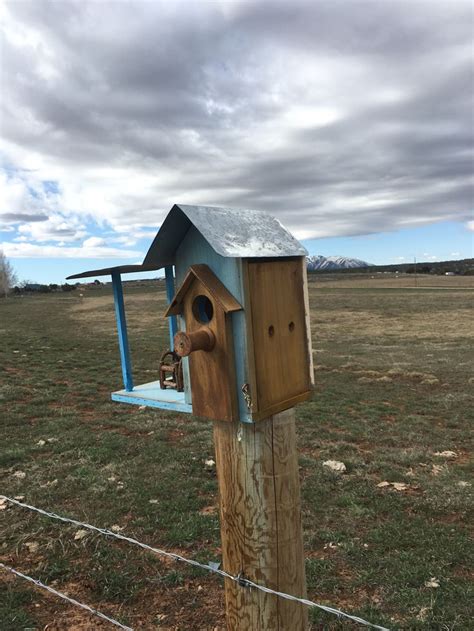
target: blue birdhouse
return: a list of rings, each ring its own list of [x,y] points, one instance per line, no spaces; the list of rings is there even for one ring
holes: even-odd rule
[[[113,287],[124,388],[112,393],[112,400],[190,413],[212,420],[254,422],[291,407],[310,397],[313,383],[312,357],[306,275],[306,250],[274,217],[259,211],[184,205],[173,206],[162,224],[141,265],[129,265],[90,271],[71,276],[70,279],[111,275]],[[168,308],[164,316],[168,318],[170,347],[163,352],[156,380],[136,386],[133,381],[121,279],[122,274],[163,269],[165,273]]]

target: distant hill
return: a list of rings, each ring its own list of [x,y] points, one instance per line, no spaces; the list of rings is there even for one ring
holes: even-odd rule
[[[350,274],[351,272],[368,273],[380,273],[385,272],[414,274],[412,273],[425,274],[443,275],[447,273],[452,273],[460,275],[474,275],[474,258],[447,261],[425,262],[410,263],[391,265],[370,265],[356,259],[346,259],[343,257],[327,257],[327,260],[340,260],[355,261],[359,265],[349,265],[337,267],[328,266],[324,267],[313,266],[312,262],[314,258],[316,265],[318,259],[325,259],[325,257],[314,256],[308,257],[308,271],[317,273],[337,271]]]
[[[325,271],[349,269],[356,269],[368,267],[369,263],[358,259],[340,256],[333,256],[325,257],[321,255],[307,256],[307,267],[308,271]]]

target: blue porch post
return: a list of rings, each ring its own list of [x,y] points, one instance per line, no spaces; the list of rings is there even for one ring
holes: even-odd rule
[[[133,381],[131,365],[125,314],[121,276],[119,272],[112,272],[112,278],[116,318],[118,334],[121,361],[121,365],[125,391],[133,391]]]
[[[175,292],[175,288],[173,270],[173,266],[165,266],[165,273],[166,287],[167,301],[169,305],[174,298]],[[177,325],[177,320],[176,316],[170,316],[169,319],[169,329],[170,345],[170,349],[173,350],[174,346],[174,337],[178,330]]]

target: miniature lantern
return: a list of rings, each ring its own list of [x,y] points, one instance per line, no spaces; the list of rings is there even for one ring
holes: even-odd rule
[[[198,206],[175,205],[167,215],[142,264],[90,271],[69,278],[112,274],[125,389],[111,394],[114,400],[180,411],[215,420],[254,422],[291,407],[310,397],[313,377],[306,281],[306,251],[276,219],[262,212]],[[156,270],[164,267],[166,275],[171,352],[182,359],[184,393],[168,387],[160,370],[161,379],[150,383],[133,386],[120,273]]]

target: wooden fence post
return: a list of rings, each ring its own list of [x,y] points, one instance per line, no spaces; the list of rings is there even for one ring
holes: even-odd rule
[[[296,446],[294,408],[251,424],[218,421],[214,423],[214,437],[220,500],[221,532],[223,567],[229,573],[238,575],[241,571],[244,577],[273,589],[302,597],[306,597],[306,591],[302,535],[298,462]],[[225,587],[228,631],[304,631],[307,627],[307,611],[304,605],[239,585],[227,579]]]

